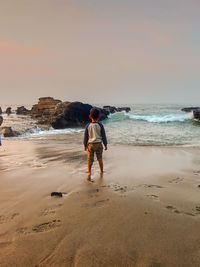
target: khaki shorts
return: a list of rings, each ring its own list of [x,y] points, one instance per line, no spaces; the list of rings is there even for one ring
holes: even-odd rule
[[[94,153],[96,153],[97,160],[102,160],[103,147],[101,143],[89,143],[88,146],[88,164],[89,162],[91,166],[92,165],[94,161]]]

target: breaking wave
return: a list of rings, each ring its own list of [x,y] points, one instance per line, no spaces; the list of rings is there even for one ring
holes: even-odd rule
[[[150,123],[160,123],[179,122],[183,122],[192,119],[193,117],[192,113],[186,114],[176,114],[158,115],[141,115],[137,114],[129,113],[122,112],[122,113],[118,115],[117,113],[110,116],[110,118],[116,120],[125,119],[125,117],[132,120],[137,120],[146,121]]]
[[[28,131],[24,133],[20,134],[20,136],[18,136],[22,138],[27,137],[39,137],[58,134],[62,135],[63,134],[68,134],[79,133],[83,132],[83,129],[77,128],[73,128],[59,129],[54,129],[52,128],[48,130],[45,130],[38,127],[34,127],[36,128],[31,129]]]

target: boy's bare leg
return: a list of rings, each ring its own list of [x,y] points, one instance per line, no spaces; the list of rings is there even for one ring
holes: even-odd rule
[[[91,168],[92,166],[89,162],[88,164],[88,180],[91,180]]]
[[[101,178],[103,175],[103,160],[99,160],[98,163],[99,161],[100,172]]]

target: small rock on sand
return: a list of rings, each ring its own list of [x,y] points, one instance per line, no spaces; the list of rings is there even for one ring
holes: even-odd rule
[[[62,197],[62,195],[63,197],[62,192],[53,192],[52,191],[51,196]]]

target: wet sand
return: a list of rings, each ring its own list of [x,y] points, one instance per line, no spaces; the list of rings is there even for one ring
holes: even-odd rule
[[[105,171],[103,179],[99,177],[98,166],[95,162],[93,176],[95,183],[87,183],[86,153],[82,150],[82,146],[59,143],[6,140],[0,150],[0,266],[110,266],[200,266],[200,186],[200,151],[196,148],[139,147],[125,146],[110,146],[108,151],[104,153]],[[52,191],[59,191],[64,193],[63,198],[57,198],[49,196]]]

